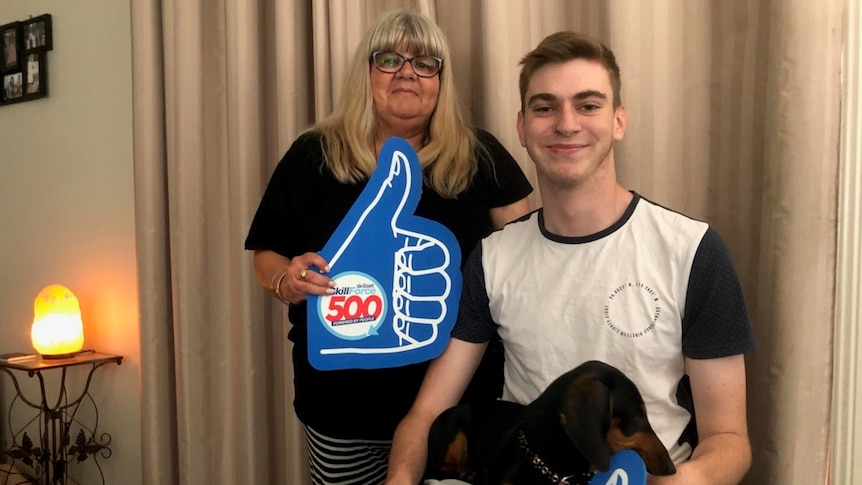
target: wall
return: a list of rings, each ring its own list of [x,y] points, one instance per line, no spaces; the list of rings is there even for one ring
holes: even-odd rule
[[[0,25],[49,12],[53,18],[54,49],[48,53],[49,97],[0,107],[0,352],[31,351],[29,336],[33,299],[42,287],[55,282],[68,286],[79,297],[85,322],[85,347],[125,356],[122,366],[109,365],[98,370],[90,390],[99,408],[99,430],[112,434],[112,457],[100,461],[107,483],[140,484],[140,452],[139,326],[137,294],[132,157],[131,66],[130,3],[116,0],[92,0],[65,2],[42,0],[0,0]],[[97,471],[86,463],[71,466],[82,475],[80,483],[99,483]],[[5,404],[9,404],[9,379],[0,373],[4,385]],[[79,369],[69,373],[76,385],[80,379]],[[24,374],[21,379],[30,387],[35,383]]]

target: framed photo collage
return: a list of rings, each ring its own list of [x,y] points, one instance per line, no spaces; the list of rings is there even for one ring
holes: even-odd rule
[[[46,97],[48,93],[48,79],[47,52],[53,48],[51,14],[45,14],[22,21],[13,22],[0,26],[0,79],[2,83],[0,91],[0,106]]]

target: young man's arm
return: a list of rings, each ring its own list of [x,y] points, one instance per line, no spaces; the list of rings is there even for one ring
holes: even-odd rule
[[[431,363],[415,402],[411,409],[395,430],[388,467],[387,485],[416,485],[421,481],[426,462],[428,433],[434,419],[443,411],[457,404],[477,367],[487,347],[487,343],[473,343],[451,338],[445,351]]]
[[[697,423],[699,442],[689,461],[678,465],[676,474],[665,477],[650,477],[649,485],[697,484],[702,485],[737,485],[751,466],[751,450],[747,428],[746,409],[746,384],[744,358],[742,354],[714,359],[686,359],[686,369],[690,379]]]

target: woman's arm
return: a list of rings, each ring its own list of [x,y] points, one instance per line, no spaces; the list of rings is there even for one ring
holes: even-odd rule
[[[505,206],[491,208],[489,212],[492,224],[495,230],[502,228],[505,224],[514,220],[526,214],[530,211],[530,204],[528,198],[527,197]]]

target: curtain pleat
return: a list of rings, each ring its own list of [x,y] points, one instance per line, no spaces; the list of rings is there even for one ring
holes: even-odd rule
[[[752,483],[824,483],[826,478],[831,382],[837,203],[837,154],[840,111],[840,68],[842,36],[838,28],[843,10],[841,4],[828,2],[816,5],[801,1],[775,2],[770,11],[769,47],[764,61],[768,74],[766,89],[764,163],[758,273],[759,308],[755,316],[762,348],[750,359],[752,383],[750,388],[757,432],[753,437],[758,465],[751,475]]]
[[[149,305],[142,312],[144,366],[142,372],[144,408],[144,483],[302,483],[285,475],[286,449],[286,425],[284,328],[254,280],[250,257],[242,249],[244,235],[271,170],[276,148],[270,149],[262,131],[274,114],[267,111],[269,77],[277,73],[265,67],[267,32],[263,3],[234,2],[204,4],[184,2],[140,2],[135,7],[136,23],[165,46],[159,52],[141,42],[135,48],[136,173],[138,194],[139,242],[148,248],[166,247],[165,252],[139,251],[143,292]],[[157,139],[165,152],[151,156],[146,153],[150,136]],[[166,265],[166,272],[154,274],[153,284],[143,284],[150,269]],[[164,229],[164,233],[141,235],[141,228],[151,224]],[[170,296],[156,301],[149,296],[166,293]],[[163,112],[151,113],[153,106],[164,106]],[[291,447],[296,450],[302,442],[293,438]],[[161,181],[161,187],[150,187],[152,181]],[[160,79],[149,74],[164,72]],[[149,208],[165,208],[154,213]]]
[[[170,283],[168,209],[165,194],[167,186],[166,141],[165,85],[161,5],[156,1],[136,1],[131,3],[132,10],[133,86],[134,175],[135,193],[141,348],[141,389],[142,483],[178,484],[179,468],[176,434],[177,411],[175,397],[176,392],[172,324],[173,299]]]
[[[439,23],[451,42],[457,90],[470,120],[498,136],[535,184],[535,169],[518,141],[514,123],[520,106],[517,74],[521,57],[549,33],[567,28],[597,35],[614,49],[622,70],[622,98],[631,118],[625,139],[617,145],[618,174],[624,185],[657,202],[710,223],[726,239],[745,291],[761,348],[748,357],[749,419],[755,462],[744,484],[824,483],[827,464],[834,284],[841,24],[845,0],[761,2],[660,0],[646,3],[612,0],[475,0],[272,1],[132,0],[135,186],[141,319],[143,484],[309,483],[303,431],[292,412],[292,371],[285,310],[257,285],[243,239],[273,168],[298,134],[333,109],[355,45],[378,14],[397,5],[421,11]],[[530,200],[535,208],[542,204],[537,191]]]
[[[233,464],[232,476],[236,484],[252,479],[256,483],[276,483],[283,470],[273,465],[279,461],[284,445],[284,433],[272,433],[271,425],[284,418],[284,406],[276,413],[271,404],[281,401],[283,376],[272,371],[283,367],[284,338],[272,339],[269,334],[270,326],[265,323],[261,294],[257,289],[250,258],[236,256],[243,243],[243,233],[256,206],[249,187],[259,187],[260,167],[268,166],[268,156],[264,139],[261,135],[266,122],[265,111],[266,60],[265,7],[258,2],[228,2],[225,9],[227,30],[226,40],[227,130],[223,138],[228,141],[226,178],[222,177],[228,196],[222,203],[229,218],[225,223],[226,232],[220,236],[228,243],[225,261],[230,277],[224,280],[229,287],[231,313],[225,324],[226,335],[232,336],[225,354],[237,359],[223,359],[224,375],[231,376],[226,410],[232,427],[226,431],[226,445],[221,460]],[[250,325],[237,325],[247,321]]]
[[[264,2],[270,22],[266,22],[267,35],[266,96],[263,101],[266,108],[266,124],[261,131],[266,149],[266,159],[259,165],[252,165],[246,168],[256,172],[258,182],[239,190],[249,203],[244,227],[238,234],[242,239],[250,226],[252,217],[275,165],[299,133],[312,124],[315,117],[312,92],[316,83],[312,67],[312,7],[305,2]],[[269,339],[264,345],[272,355],[270,385],[273,395],[268,407],[271,420],[258,436],[258,446],[251,448],[249,452],[257,452],[261,444],[269,443],[275,453],[275,459],[266,463],[272,471],[272,483],[304,485],[310,484],[304,431],[292,411],[293,393],[293,374],[291,364],[291,348],[287,340],[288,325],[285,308],[252,283],[251,287],[256,303],[252,308],[252,322],[262,322],[265,328],[261,335],[268,335]]]

